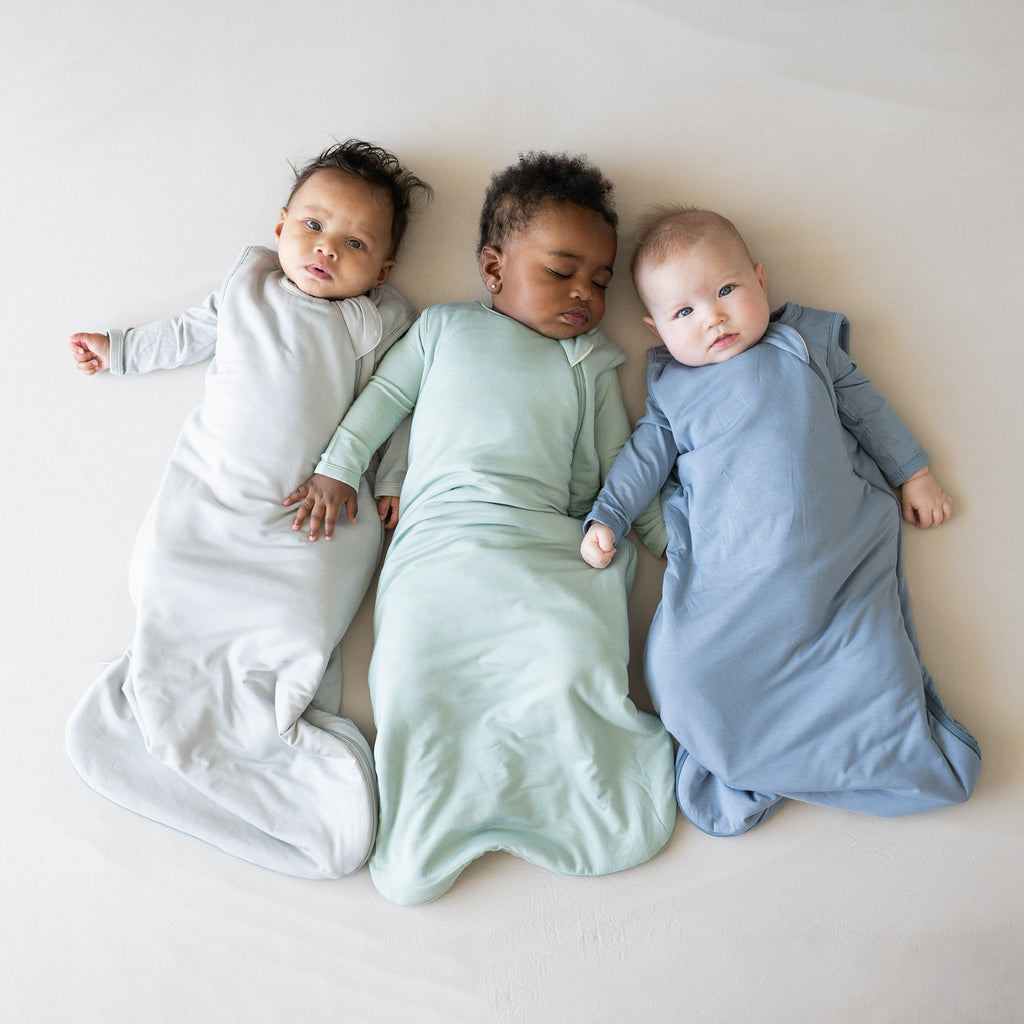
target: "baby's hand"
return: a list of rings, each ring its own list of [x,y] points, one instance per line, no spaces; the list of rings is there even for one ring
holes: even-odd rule
[[[378,499],[378,513],[383,525],[385,529],[389,530],[393,529],[397,524],[399,513],[399,496],[383,496]]]
[[[308,517],[309,521],[309,540],[316,542],[322,522],[326,539],[331,541],[340,510],[344,505],[348,521],[355,523],[358,504],[356,492],[352,487],[342,482],[320,474],[315,474],[283,500],[283,505],[288,506],[301,502],[292,523],[292,529],[297,532]]]
[[[77,333],[70,336],[69,341],[71,352],[79,370],[88,375],[109,369],[110,342],[108,335],[95,333]]]
[[[581,546],[581,554],[584,560],[594,568],[603,569],[609,565],[616,552],[614,531],[603,524],[595,522],[588,528]]]
[[[924,467],[905,481],[901,488],[901,501],[903,518],[908,522],[922,528],[926,528],[944,523],[953,513],[953,499],[941,487],[932,475],[928,467]]]

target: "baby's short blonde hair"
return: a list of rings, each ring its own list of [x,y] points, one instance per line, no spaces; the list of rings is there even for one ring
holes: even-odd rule
[[[749,259],[753,262],[743,237],[732,222],[716,212],[694,206],[674,205],[669,204],[654,207],[638,221],[636,230],[637,240],[630,266],[633,282],[643,300],[640,278],[645,270],[660,265],[673,256],[683,253],[708,236],[721,235],[737,241]]]

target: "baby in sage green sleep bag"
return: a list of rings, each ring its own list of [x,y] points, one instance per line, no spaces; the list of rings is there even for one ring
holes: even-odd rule
[[[615,374],[625,355],[598,330],[617,246],[610,183],[582,158],[533,153],[493,178],[481,220],[479,269],[493,301],[429,307],[389,354],[345,417],[314,476],[288,498],[301,501],[294,528],[314,515],[311,536],[332,528],[343,506],[354,523],[357,484],[373,449],[412,410],[409,468],[402,492],[402,515],[379,580],[370,686],[377,732],[375,751],[380,791],[380,828],[369,870],[382,895],[399,904],[420,903],[443,895],[466,865],[487,851],[503,850],[568,875],[599,875],[641,864],[665,846],[675,822],[671,740],[658,719],[638,711],[628,697],[626,602],[636,555],[626,543],[612,569],[596,574],[578,559],[581,522],[630,429]],[[660,555],[665,546],[664,525],[656,508],[637,524],[644,542]]]

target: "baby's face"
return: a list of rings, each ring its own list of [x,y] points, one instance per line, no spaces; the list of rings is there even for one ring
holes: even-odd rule
[[[637,276],[638,289],[650,314],[643,320],[662,341],[677,361],[691,367],[723,362],[749,349],[761,339],[767,329],[770,313],[765,272],[760,263],[752,265],[742,245],[728,235],[709,235],[685,251],[672,255],[660,265],[643,268]]]
[[[501,252],[485,246],[480,263],[481,275],[492,292],[494,309],[522,323],[546,337],[558,340],[575,337],[597,326],[605,312],[605,291],[612,277],[616,246],[615,231],[598,212],[569,203],[546,202],[539,206],[527,226],[511,237]]]
[[[392,216],[391,202],[386,193],[369,185],[361,179],[335,170],[318,170],[300,187],[283,210],[275,230],[279,258],[285,274],[302,291],[311,296],[328,299],[349,298],[364,294],[386,279],[394,262],[390,257]]]

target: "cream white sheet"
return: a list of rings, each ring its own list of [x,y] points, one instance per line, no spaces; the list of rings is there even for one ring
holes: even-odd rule
[[[562,1022],[918,1024],[1016,1023],[1022,999],[1019,942],[1024,910],[1024,691],[1019,682],[1022,565],[1019,387],[1024,351],[1015,336],[1020,255],[1024,7],[1010,0],[839,3],[696,0],[527,0],[504,8],[465,0],[329,5],[312,12],[275,0],[138,5],[44,1],[7,5],[0,21],[4,188],[5,371],[0,377],[3,485],[1,678],[7,727],[0,754],[4,814],[0,1006],[18,1024],[211,1021],[290,1022]],[[601,879],[568,879],[499,854],[473,863],[446,897],[415,910],[387,905],[363,870],[337,882],[305,882],[264,871],[155,827],[92,795],[66,766],[62,729],[73,704],[130,637],[135,615],[124,584],[133,541],[184,418],[203,392],[201,368],[122,381],[83,381],[71,366],[64,339],[121,311],[130,324],[185,307],[219,278],[245,240],[269,243],[291,169],[334,136],[361,135],[389,146],[438,189],[434,204],[412,226],[392,281],[416,305],[483,298],[474,263],[476,217],[489,174],[531,147],[587,152],[616,183],[623,235],[603,328],[631,357],[619,375],[632,416],[643,411],[643,351],[652,344],[627,278],[633,218],[650,203],[677,199],[729,211],[767,267],[770,296],[846,311],[857,326],[856,358],[927,447],[958,508],[947,526],[906,536],[905,560],[918,632],[944,698],[979,738],[986,759],[976,792],[963,807],[891,822],[794,804],[742,840],[713,840],[680,823],[667,850],[644,866]],[[344,648],[345,714],[373,736],[366,685],[371,605],[364,602]],[[660,593],[659,563],[641,550],[632,608],[634,695],[646,626]]]

